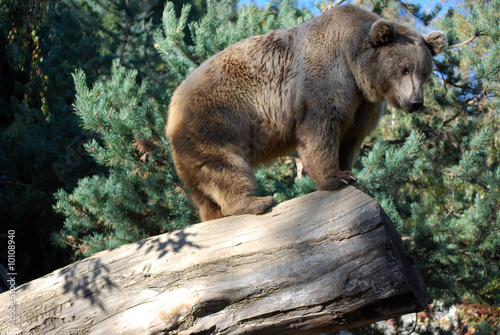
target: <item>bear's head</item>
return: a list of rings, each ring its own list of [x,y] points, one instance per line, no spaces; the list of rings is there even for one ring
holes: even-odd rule
[[[422,107],[424,102],[423,86],[430,76],[433,69],[433,61],[432,57],[443,51],[447,44],[447,39],[445,33],[441,31],[433,31],[427,35],[421,35],[417,31],[399,24],[392,23],[384,19],[379,19],[370,26],[370,46],[376,58],[376,77],[378,82],[376,86],[382,89],[377,94],[394,107],[410,112],[414,112]]]

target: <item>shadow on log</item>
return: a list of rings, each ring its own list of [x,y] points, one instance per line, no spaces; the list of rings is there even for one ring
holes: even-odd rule
[[[353,186],[347,186],[335,192],[317,192],[280,204],[264,215],[241,215],[193,225],[187,228],[102,252],[19,287],[15,294],[15,326],[10,325],[8,309],[0,311],[0,333],[21,334],[235,334],[313,334],[338,331],[425,309],[431,301],[416,264],[403,250],[401,240],[392,223],[377,202]],[[0,295],[0,304],[7,307],[11,301],[7,292]]]

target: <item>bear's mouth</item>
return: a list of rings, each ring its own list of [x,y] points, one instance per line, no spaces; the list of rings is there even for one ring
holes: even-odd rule
[[[408,113],[413,113],[414,111],[412,108],[411,104],[406,102],[402,101],[397,97],[389,95],[390,96],[386,96],[386,102],[393,107],[399,110],[403,110]]]
[[[412,113],[417,111],[423,107],[423,99],[398,99],[398,97],[392,96],[387,96],[386,99],[387,103],[397,109],[406,111],[408,113]]]

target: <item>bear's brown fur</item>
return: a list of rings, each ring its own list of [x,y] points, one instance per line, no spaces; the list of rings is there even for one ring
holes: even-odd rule
[[[412,113],[423,105],[423,84],[431,74],[433,66],[432,57],[444,49],[447,42],[444,32],[435,31],[423,36],[414,30],[399,24],[390,22],[355,6],[343,5],[329,10],[320,16],[293,28],[273,31],[238,42],[210,58],[191,74],[175,91],[169,109],[169,119],[166,131],[171,140],[173,156],[179,175],[192,190],[192,198],[199,209],[201,219],[205,221],[229,215],[265,212],[273,203],[273,197],[254,197],[255,181],[252,167],[297,149],[308,173],[316,182],[319,190],[333,190],[356,179],[350,171],[363,139],[377,126],[384,100],[393,106]]]

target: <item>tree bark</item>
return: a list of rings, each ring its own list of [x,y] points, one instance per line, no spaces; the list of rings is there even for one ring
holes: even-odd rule
[[[347,186],[335,192],[317,192],[279,204],[263,215],[242,215],[201,223],[179,230],[99,253],[21,286],[15,292],[15,327],[9,327],[9,311],[0,310],[0,333],[19,334],[257,334],[314,334],[337,331],[425,309],[431,301],[416,264],[403,250],[401,240],[392,223],[377,202],[353,186]],[[0,306],[9,306],[9,292],[0,295]]]

